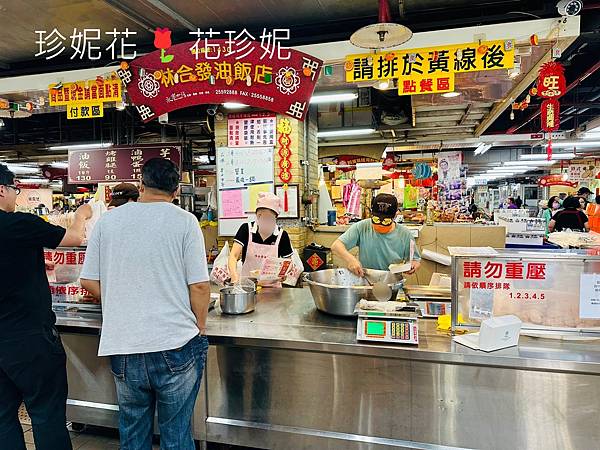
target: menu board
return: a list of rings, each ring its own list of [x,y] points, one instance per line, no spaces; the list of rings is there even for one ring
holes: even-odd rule
[[[252,147],[238,148],[222,147],[217,149],[217,171],[219,236],[234,236],[239,226],[253,217],[259,192],[273,192],[274,186],[274,147]]]
[[[75,149],[68,151],[68,182],[74,184],[88,184],[104,182],[114,182],[137,181],[141,180],[141,171],[144,164],[149,160],[155,158],[165,158],[176,164],[180,169],[182,160],[181,147],[177,145],[161,144],[144,144],[132,146],[118,146],[103,148]]]
[[[249,113],[245,114],[228,114],[228,147],[248,147],[275,146],[276,132],[276,115],[271,113]]]

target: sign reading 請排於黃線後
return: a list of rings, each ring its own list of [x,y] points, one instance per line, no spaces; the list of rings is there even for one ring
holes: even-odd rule
[[[397,79],[398,83],[398,95],[411,95],[450,92],[454,90],[454,83],[455,73],[471,72],[514,68],[514,40],[499,40],[476,43],[458,44],[426,48],[401,50],[371,54],[348,55],[345,62],[346,82],[354,82]]]

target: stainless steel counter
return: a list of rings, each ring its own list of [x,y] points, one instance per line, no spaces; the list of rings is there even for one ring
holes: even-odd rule
[[[211,342],[203,391],[194,419],[196,437],[203,440],[264,448],[373,449],[391,448],[584,449],[595,448],[600,440],[600,417],[597,413],[600,400],[600,347],[596,342],[569,342],[521,337],[520,347],[487,354],[475,351],[451,342],[447,334],[436,332],[434,321],[420,320],[419,347],[376,345],[355,342],[355,320],[332,317],[316,311],[307,289],[263,290],[255,312],[244,316],[222,316],[218,308],[209,313],[208,328]],[[115,404],[112,385],[103,383],[104,397],[97,380],[110,380],[106,363],[94,363],[95,354],[81,354],[96,351],[98,322],[76,313],[58,313],[58,325],[63,329],[69,360],[70,385],[80,409],[87,396],[93,404],[85,415],[81,408],[78,417],[99,422],[97,404]],[[76,337],[77,326],[96,335]],[[88,343],[85,351],[81,346],[84,341]]]

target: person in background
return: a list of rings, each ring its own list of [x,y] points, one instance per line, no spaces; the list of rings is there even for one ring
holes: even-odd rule
[[[509,196],[506,200],[504,205],[505,209],[517,209],[514,198],[510,197]]]
[[[567,194],[563,192],[564,193],[559,193],[559,199],[562,206],[562,202],[567,198]]]
[[[573,231],[589,231],[589,227],[588,216],[580,210],[581,206],[578,198],[570,196],[564,200],[563,205],[564,209],[555,213],[549,223],[548,227],[550,233],[557,231],[558,232],[569,229]]]
[[[98,356],[109,356],[117,392],[121,449],[126,450],[151,449],[153,428],[156,407],[162,449],[195,450],[192,432],[192,415],[200,387],[208,346],[206,326],[210,296],[209,278],[203,237],[195,216],[172,204],[178,189],[180,175],[176,165],[164,158],[153,158],[143,165],[139,201],[126,204],[102,216],[97,223],[88,244],[85,262],[81,274],[81,285],[102,301],[103,321]]]
[[[126,204],[132,202],[137,202],[139,195],[139,190],[134,184],[130,183],[121,183],[117,185],[112,189],[110,204],[108,204],[108,209],[112,209]]]
[[[259,192],[256,209],[256,222],[242,224],[236,233],[228,261],[228,265],[231,281],[235,283],[242,277],[250,277],[252,272],[260,270],[265,258],[287,258],[292,256],[293,250],[288,233],[277,226],[276,220],[281,211],[281,200],[274,194],[267,192]],[[237,264],[241,257],[242,263],[242,271],[240,275],[237,270]],[[270,283],[270,287],[281,287],[281,283]],[[266,285],[269,283],[260,283]]]
[[[14,174],[4,165],[0,165],[0,449],[25,450],[26,446],[18,416],[19,407],[24,401],[32,423],[35,445],[38,450],[70,450],[72,446],[66,426],[67,377],[66,370],[66,355],[55,325],[56,318],[52,310],[52,300],[45,269],[44,248],[54,249],[59,246],[80,246],[84,239],[85,223],[92,215],[91,207],[85,204],[76,211],[72,226],[67,229],[49,224],[37,215],[15,212],[16,200],[20,190],[15,184]]]
[[[420,266],[420,255],[416,247],[411,233],[405,226],[395,223],[394,218],[398,208],[396,196],[389,194],[379,194],[373,199],[370,219],[366,219],[354,224],[341,236],[335,241],[331,248],[332,252],[344,260],[349,270],[360,277],[365,275],[364,269],[388,270],[390,264],[409,262],[411,246],[414,246],[414,254],[411,262],[412,266],[408,274],[414,273]],[[359,246],[359,257],[358,259],[348,251]]]
[[[553,215],[560,209],[561,205],[558,196],[551,196],[546,203],[546,207],[541,209],[541,213],[542,213],[540,217],[545,220],[546,235],[547,237],[550,231],[549,228],[549,224],[552,219]],[[544,201],[542,200],[540,203]]]
[[[594,196],[590,189],[586,187],[581,187],[578,191],[576,195],[578,197],[581,207],[581,211],[586,211],[587,206],[590,202],[594,201]]]
[[[516,199],[515,201],[514,199],[514,204],[515,204],[517,209],[521,209],[523,205],[523,202],[519,194]]]

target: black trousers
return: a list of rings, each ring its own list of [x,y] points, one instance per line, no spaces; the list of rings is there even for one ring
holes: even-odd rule
[[[37,334],[18,337],[0,341],[0,448],[10,450],[26,450],[22,428],[18,419],[18,408],[23,401],[31,419],[36,450],[73,450],[66,426],[66,405],[67,393],[66,356],[59,336],[55,328],[50,328]]]

